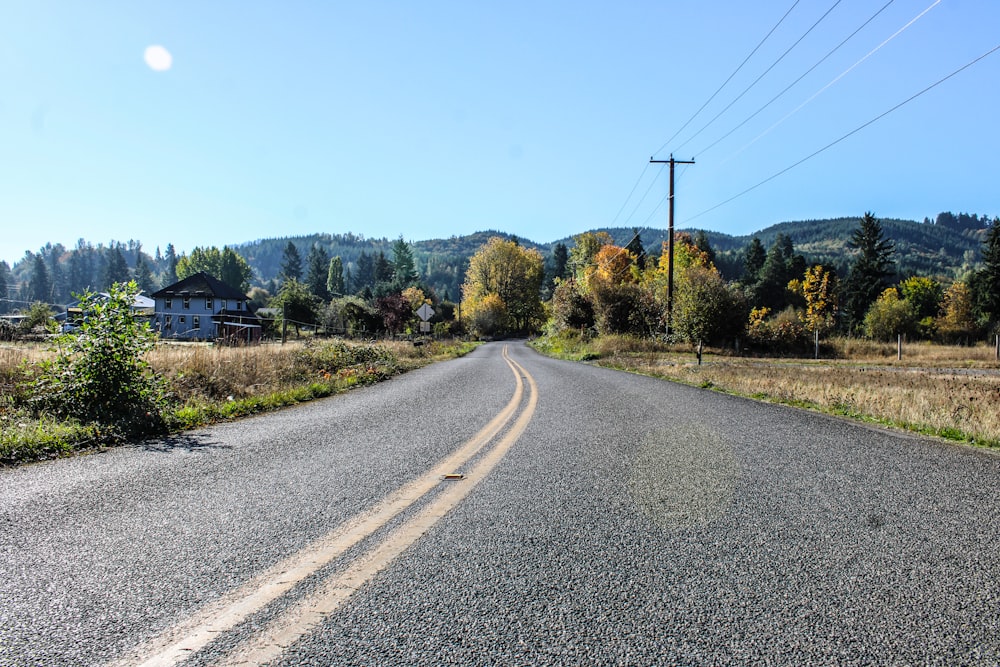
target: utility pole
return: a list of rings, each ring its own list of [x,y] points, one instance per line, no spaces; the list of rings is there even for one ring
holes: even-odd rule
[[[669,160],[654,160],[651,156],[650,163],[669,164],[668,223],[668,289],[667,312],[667,332],[668,338],[672,333],[672,313],[673,307],[674,277],[674,182],[675,164],[695,164],[694,160],[688,161],[674,160],[672,153]]]

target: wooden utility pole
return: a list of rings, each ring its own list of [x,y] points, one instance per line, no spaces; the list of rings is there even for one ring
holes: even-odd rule
[[[669,164],[668,221],[668,287],[667,310],[667,332],[668,338],[672,333],[672,313],[673,307],[674,277],[674,182],[675,164],[695,164],[694,160],[688,161],[674,160],[672,153],[669,160],[654,160],[651,156],[650,163]]]

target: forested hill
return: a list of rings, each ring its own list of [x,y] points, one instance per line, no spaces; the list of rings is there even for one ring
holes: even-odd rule
[[[362,253],[372,256],[383,255],[391,260],[393,240],[385,238],[370,239],[351,233],[339,234],[316,234],[307,236],[264,239],[238,245],[234,248],[249,261],[258,282],[266,284],[280,275],[283,253],[289,241],[294,243],[301,257],[305,260],[311,247],[318,245],[331,257],[339,256],[348,271],[354,273]],[[460,296],[460,289],[470,257],[491,237],[516,238],[508,234],[497,231],[484,231],[469,235],[433,240],[411,241],[415,266],[424,284],[434,290],[439,298],[457,300]],[[549,248],[524,239],[517,239],[521,244],[547,253]]]
[[[923,275],[959,279],[980,261],[982,241],[990,224],[988,216],[942,213],[934,221],[926,220],[922,222],[894,219],[881,219],[884,236],[894,242],[896,267],[900,276]],[[803,254],[809,263],[827,263],[845,273],[852,257],[847,245],[861,217],[779,223],[751,234],[738,236],[709,231],[704,232],[718,257],[719,267],[727,277],[736,278],[742,259],[742,252],[753,237],[757,237],[767,249],[781,233],[791,239],[796,253]],[[662,242],[668,237],[665,229],[640,229],[640,235],[644,246],[650,254],[659,254]],[[605,228],[593,231],[606,231],[620,245],[627,245],[636,231],[630,228]],[[561,242],[571,247],[573,243],[572,237],[552,243]],[[700,230],[680,230],[694,236]]]
[[[163,253],[148,254],[137,240],[94,245],[81,239],[74,248],[49,243],[37,253],[29,252],[13,266],[9,277],[0,274],[0,306],[42,300],[55,304],[69,303],[73,295],[87,288],[102,290],[111,282],[135,278],[148,293],[171,282],[172,245]],[[881,220],[885,236],[896,244],[894,256],[899,278],[920,275],[960,280],[980,261],[982,241],[992,221],[986,216],[944,213],[923,222],[889,219]],[[738,279],[742,276],[743,251],[755,235],[767,249],[781,234],[791,239],[796,253],[804,255],[808,262],[832,264],[843,276],[852,258],[847,245],[861,218],[840,218],[780,223],[748,235],[735,236],[709,231],[703,232],[716,254],[716,264],[727,279]],[[353,233],[320,233],[304,236],[262,239],[230,246],[246,259],[253,270],[252,284],[274,289],[287,243],[293,242],[304,263],[314,245],[322,248],[329,257],[340,256],[348,278],[357,274],[359,258],[392,260],[392,245],[397,239],[372,239]],[[419,240],[409,239],[418,276],[441,299],[458,300],[469,259],[491,236],[515,237],[498,231],[486,231],[443,239]],[[639,229],[641,240],[649,255],[659,255],[666,233],[664,229]],[[558,242],[573,248],[573,237],[543,243],[518,237],[519,244],[537,249],[548,259]],[[628,245],[636,232],[630,228],[593,229],[609,233],[618,245]],[[199,246],[197,239],[184,239],[183,247]],[[682,230],[694,236],[699,230]],[[7,266],[0,262],[1,273]]]

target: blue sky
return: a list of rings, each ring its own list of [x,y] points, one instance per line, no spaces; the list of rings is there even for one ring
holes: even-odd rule
[[[879,11],[888,0],[549,2],[390,2],[30,1],[0,8],[0,258],[11,263],[45,244],[140,240],[150,252],[171,242],[180,250],[316,232],[346,232],[414,241],[496,229],[545,243],[600,226],[666,228],[667,171],[648,165],[649,157],[697,160],[677,169],[676,224],[742,235],[782,221],[863,214],[921,220],[947,210],[1000,216],[997,157],[1000,153],[1000,52],[996,52],[827,150],[729,203],[722,203],[848,134],[1000,44],[1000,2],[986,0],[894,0],[847,42],[760,113],[753,115]],[[151,45],[161,45],[173,58],[168,69],[148,65],[143,54]],[[740,70],[736,68],[777,24],[774,31]],[[929,7],[923,16],[880,46]]]

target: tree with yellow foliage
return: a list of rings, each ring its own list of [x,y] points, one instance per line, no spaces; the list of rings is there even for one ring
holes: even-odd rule
[[[823,333],[835,327],[838,304],[838,278],[834,271],[821,265],[815,265],[806,270],[804,278],[801,282],[801,291],[806,303],[804,319],[807,328],[811,331]]]
[[[463,294],[462,308],[474,331],[483,335],[531,332],[540,327],[544,318],[544,310],[541,301],[540,293],[544,272],[544,262],[542,256],[537,250],[526,248],[515,242],[498,237],[491,237],[471,258],[462,290]]]

